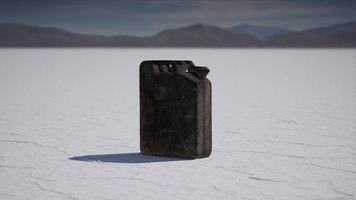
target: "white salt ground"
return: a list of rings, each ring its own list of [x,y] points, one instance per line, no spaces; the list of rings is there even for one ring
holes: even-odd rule
[[[285,200],[304,199],[356,199],[356,107],[356,49],[334,50],[253,49],[249,50],[232,49],[28,49],[0,49],[0,199],[30,200],[65,199],[83,200],[142,199],[244,199],[248,200],[275,199]],[[212,72],[208,75],[213,85],[213,152],[210,158],[185,161],[165,158],[147,157],[139,155],[139,128],[138,65],[144,59],[191,59],[198,65],[209,66]]]

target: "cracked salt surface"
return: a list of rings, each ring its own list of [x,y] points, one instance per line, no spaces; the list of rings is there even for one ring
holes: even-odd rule
[[[244,199],[249,200],[272,199],[356,199],[356,137],[355,124],[356,50],[281,50],[159,49],[0,49],[0,199],[37,199],[109,200],[114,199]],[[192,59],[196,64],[210,67],[211,72],[208,76],[213,82],[213,152],[210,158],[198,160],[183,160],[139,155],[138,65],[144,59]]]

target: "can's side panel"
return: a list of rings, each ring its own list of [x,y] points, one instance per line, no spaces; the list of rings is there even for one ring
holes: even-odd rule
[[[200,158],[207,157],[211,154],[212,146],[212,115],[211,110],[212,112],[211,91],[211,83],[208,79],[204,79],[198,87],[198,111],[197,115],[198,119],[198,130],[197,138],[198,142],[197,143],[197,158]]]
[[[212,89],[210,80],[206,79],[205,82],[205,109],[204,107],[205,112],[204,116],[205,116],[204,120],[205,136],[204,156],[202,157],[207,157],[211,154],[212,148]]]

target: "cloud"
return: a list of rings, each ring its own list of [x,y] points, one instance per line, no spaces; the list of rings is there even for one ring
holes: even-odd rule
[[[26,1],[14,0],[10,1],[6,0],[0,1],[0,22],[16,22],[33,24],[46,26],[47,25],[68,28],[82,32],[105,34],[123,34],[150,35],[164,29],[171,28],[175,28],[196,23],[204,23],[222,26],[230,26],[243,23],[284,26],[299,29],[351,20],[355,20],[355,1],[351,0],[340,0],[336,1],[326,0],[315,0],[311,1],[305,0],[235,0],[203,0],[122,0],[118,1],[114,0],[104,0],[100,1],[90,0],[70,0],[52,1],[36,0]]]
[[[265,1],[262,4],[261,1],[217,1],[197,1],[195,9],[189,9],[184,11],[180,11],[167,13],[160,13],[156,15],[151,16],[157,19],[172,20],[178,21],[181,20],[209,20],[230,21],[242,19],[246,20],[250,19],[265,18],[270,18],[287,16],[318,15],[329,13],[334,10],[327,6],[320,5],[316,5],[312,6],[302,3],[287,1]]]

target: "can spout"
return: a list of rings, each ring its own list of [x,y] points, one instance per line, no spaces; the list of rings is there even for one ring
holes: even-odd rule
[[[190,72],[199,78],[205,78],[210,71],[209,68],[202,66],[190,66],[192,67],[188,67],[188,71]]]

